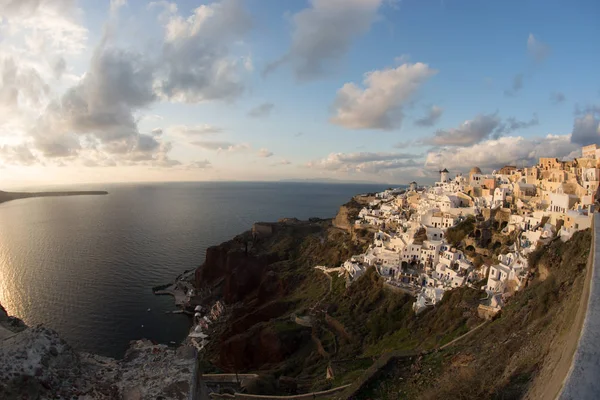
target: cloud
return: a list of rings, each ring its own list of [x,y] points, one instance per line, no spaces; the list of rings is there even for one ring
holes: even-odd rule
[[[511,97],[516,95],[523,87],[523,81],[524,75],[521,73],[517,73],[513,78],[513,80],[511,88],[504,91],[504,94]]]
[[[299,137],[305,134],[302,132],[298,132],[294,134],[294,137]]]
[[[8,26],[11,32],[19,32],[30,50],[36,51],[39,58],[41,54],[51,51],[61,54],[80,54],[86,47],[88,30],[77,22],[78,11],[76,0],[0,0],[0,24]]]
[[[535,126],[539,124],[539,120],[537,114],[534,114],[531,120],[527,121],[520,121],[513,117],[507,118],[505,122],[501,125],[500,132],[506,134],[514,132],[520,130],[529,128]]]
[[[538,117],[534,114],[533,118],[528,121],[520,121],[513,117],[509,117],[504,121],[495,113],[493,114],[480,114],[471,120],[467,120],[457,127],[446,130],[438,130],[432,137],[422,140],[421,143],[436,146],[469,146],[490,138],[497,138],[503,134],[507,134],[534,126],[539,123]]]
[[[534,35],[530,33],[527,40],[527,49],[529,54],[536,62],[540,62],[544,60],[548,56],[550,52],[550,48],[545,44],[539,41]]]
[[[471,120],[467,120],[458,127],[446,130],[440,130],[436,131],[433,137],[423,140],[423,143],[438,146],[468,146],[479,142],[489,137],[494,131],[500,127],[501,121],[495,112],[494,114],[485,115],[480,114]]]
[[[346,83],[337,93],[337,97],[333,105],[335,115],[329,120],[333,123],[351,129],[375,129],[390,130],[400,126],[403,118],[402,107],[411,97],[423,82],[438,72],[427,65],[422,63],[404,64],[395,68],[373,71],[366,74],[363,81],[365,88],[361,88],[353,83]]]
[[[202,160],[204,161],[197,161],[190,163],[186,165],[186,169],[207,169],[212,168],[212,166],[211,162],[207,160]]]
[[[546,45],[538,40],[534,35],[530,33],[527,40],[527,49],[529,54],[537,63],[541,63],[548,55],[551,49]],[[513,78],[511,88],[505,90],[504,93],[505,96],[514,97],[520,92],[523,87],[524,75],[523,73],[517,73]]]
[[[600,144],[600,107],[591,106],[586,108],[581,115],[575,118],[574,124],[571,137],[571,142],[581,145]]]
[[[65,59],[62,56],[57,59],[56,59],[52,65],[52,70],[54,74],[55,79],[59,80],[65,72],[67,67]]]
[[[552,92],[550,96],[550,101],[554,104],[558,104],[562,103],[566,100],[566,96],[561,92]]]
[[[236,41],[243,40],[251,27],[251,20],[240,0],[222,0],[206,5],[202,5],[195,9],[190,17],[185,18],[177,14],[169,15],[165,24],[165,39],[162,51],[161,63],[156,84],[157,89],[164,98],[177,102],[196,103],[211,100],[232,100],[243,94],[244,88],[241,76],[247,63],[244,58],[231,56],[231,47]]]
[[[562,158],[570,155],[579,150],[579,146],[572,143],[570,135],[549,135],[545,137],[527,138],[516,136],[507,136],[489,140],[466,147],[449,149],[441,148],[427,153],[425,167],[434,169],[445,167],[451,170],[467,171],[475,165],[481,168],[498,169],[505,165],[530,165],[537,164],[539,158],[548,156]]]
[[[279,161],[271,164],[271,166],[280,166],[291,165],[292,163],[292,162],[286,159],[282,159]]]
[[[139,132],[135,115],[140,110],[145,109],[157,100],[153,87],[153,67],[144,56],[136,52],[117,49],[110,44],[111,32],[109,28],[93,53],[88,70],[78,83],[68,89],[61,97],[50,102],[29,133],[32,140],[32,148],[46,158],[72,158],[79,155],[89,165],[101,163],[105,160],[111,160],[121,165],[131,165],[135,164],[169,166],[177,165],[178,162],[169,159],[168,154],[172,147],[171,143],[158,141],[157,131],[147,134]]]
[[[0,60],[0,67],[3,79],[0,89],[0,105],[12,110],[34,102],[43,107],[33,127],[26,132],[31,151],[43,159],[63,159],[70,163],[78,157],[88,165],[100,165],[107,160],[122,165],[174,166],[181,163],[168,158],[173,144],[161,140],[162,129],[158,128],[148,133],[139,132],[138,124],[141,112],[160,100],[191,102],[210,100],[231,100],[243,91],[238,65],[243,69],[248,60],[232,56],[230,49],[250,28],[250,19],[239,0],[222,0],[196,8],[190,17],[184,19],[171,4],[162,4],[169,10],[162,18],[166,30],[162,48],[155,54],[147,52],[143,55],[133,50],[118,49],[115,45],[117,11],[127,3],[123,0],[113,0],[110,4],[109,19],[99,44],[92,53],[88,71],[58,98],[49,99],[47,86],[37,71],[31,67],[25,68],[12,60]],[[74,1],[58,0],[14,1],[0,0],[5,2],[0,8],[1,22],[19,20],[21,30],[32,29],[30,13],[46,19],[42,24],[65,22],[76,8]],[[64,54],[68,49],[54,46],[56,56],[46,63],[49,72],[46,76],[62,77],[66,70]],[[172,127],[168,133],[185,135],[200,135],[221,132],[219,128],[204,125]],[[227,151],[233,151],[246,145],[232,145]],[[66,33],[75,33],[67,23]],[[53,40],[63,36],[53,36],[44,31]]]
[[[248,116],[256,118],[265,117],[269,116],[274,107],[274,103],[263,103],[253,108],[248,112]]]
[[[258,153],[258,157],[264,158],[268,158],[274,155],[274,153],[265,148],[261,148]]]
[[[152,86],[152,72],[141,55],[111,48],[104,43],[93,54],[88,71],[80,82],[66,91],[60,100],[51,102],[32,132],[38,148],[48,155],[59,156],[72,153],[64,147],[70,144],[74,146],[74,150],[78,149],[77,141],[68,139],[73,134],[89,136],[92,141],[109,152],[119,153],[154,150],[159,147],[153,136],[140,134],[133,113],[137,110],[148,106],[156,99]],[[150,149],[149,142],[155,145]]]
[[[0,88],[0,109],[3,109],[5,114],[17,109],[21,106],[39,106],[45,101],[49,93],[49,87],[44,81],[36,69],[29,67],[18,66],[13,58],[4,58],[0,63],[0,75],[1,79]]]
[[[420,141],[410,140],[406,140],[408,141],[403,141],[395,143],[393,146],[394,148],[398,148],[400,149],[413,146],[413,145],[417,144],[421,144],[421,142]]]
[[[167,128],[167,132],[169,135],[180,136],[184,137],[187,136],[214,135],[213,134],[223,133],[223,129],[218,127],[207,124],[202,124],[193,126],[182,125],[178,125]]]
[[[411,56],[408,54],[403,54],[399,56],[394,58],[395,63],[399,65],[403,64],[408,63],[410,62]]]
[[[576,103],[575,107],[574,114],[578,116],[582,116],[587,114],[600,115],[600,106],[594,105],[589,105],[583,106],[583,107]]]
[[[174,14],[177,13],[178,9],[177,5],[175,2],[171,2],[164,0],[160,0],[156,1],[153,1],[148,4],[148,9],[158,8],[162,8],[167,14],[166,15],[170,14]]]
[[[32,153],[28,146],[24,144],[18,145],[6,145],[0,146],[0,161],[6,164],[13,165],[18,165],[27,166],[35,164],[39,162],[38,158]]]
[[[248,144],[236,144],[231,142],[225,141],[195,141],[190,143],[194,145],[210,151],[225,152],[234,152],[248,150],[251,148]]]
[[[164,41],[157,52],[140,52],[116,47],[118,10],[128,3],[124,0],[111,0],[108,21],[98,45],[93,49],[88,69],[81,77],[70,76],[71,86],[58,97],[53,97],[44,79],[63,77],[67,70],[65,55],[83,51],[88,31],[77,25],[75,16],[79,13],[75,0],[0,0],[0,24],[6,29],[6,24],[24,37],[28,49],[13,54],[52,51],[36,64],[36,59],[0,57],[0,109],[6,117],[2,128],[19,127],[22,141],[41,162],[76,164],[78,159],[86,165],[145,165],[169,167],[181,164],[168,158],[173,144],[161,139],[163,131],[160,127],[150,132],[139,132],[138,123],[147,109],[160,100],[191,103],[212,100],[233,100],[244,90],[242,74],[251,62],[248,56],[234,56],[232,50],[250,29],[250,18],[239,0],[222,0],[197,7],[188,18],[178,15],[176,4],[161,2],[165,10],[159,18],[164,27]],[[207,125],[171,127],[166,133],[184,136],[218,133],[222,129]],[[226,151],[236,151],[250,146],[233,144]],[[15,118],[22,108],[29,114]],[[37,64],[46,69],[39,71]]]
[[[110,0],[110,11],[111,13],[115,13],[121,8],[127,5],[127,0]]]
[[[388,153],[382,152],[376,153],[363,152],[359,153],[331,153],[324,159],[308,162],[307,167],[332,171],[352,172],[377,173],[384,170],[398,169],[420,165],[412,159],[419,157],[419,155],[404,153]]]
[[[377,17],[377,12],[383,2],[382,0],[310,0],[310,7],[302,10],[292,16],[292,42],[288,53],[278,60],[268,65],[263,73],[267,74],[285,63],[291,64],[296,78],[301,81],[314,80],[328,74],[334,66],[340,63],[349,50],[352,43],[355,39],[367,33]]]
[[[433,105],[428,111],[425,116],[415,121],[415,125],[420,126],[427,127],[432,126],[436,124],[443,113],[443,109],[439,106]]]

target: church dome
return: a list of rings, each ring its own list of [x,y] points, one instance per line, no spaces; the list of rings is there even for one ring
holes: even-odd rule
[[[471,168],[471,169],[469,173],[470,175],[477,174],[482,174],[482,172],[480,168],[478,167],[475,167]]]

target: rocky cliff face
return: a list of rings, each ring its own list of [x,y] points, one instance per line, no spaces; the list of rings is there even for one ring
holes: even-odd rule
[[[353,224],[351,220],[351,208],[345,206],[341,206],[336,216],[333,221],[333,226],[340,229],[344,230],[351,233]]]
[[[225,302],[230,304],[243,300],[257,289],[261,291],[263,297],[267,296],[272,292],[277,291],[280,283],[275,275],[267,275],[267,266],[277,261],[277,257],[273,255],[260,256],[246,253],[243,249],[235,248],[233,244],[227,242],[222,245],[210,247],[206,254],[206,260],[202,267],[197,269],[195,277],[196,286],[200,288],[206,287],[222,281],[222,295]]]
[[[354,225],[354,221],[356,220],[361,209],[374,199],[374,196],[356,196],[347,203],[341,206],[336,216],[333,220],[333,226],[337,228],[341,229],[347,232],[353,232]]]
[[[0,306],[0,390],[0,399],[112,399],[187,399],[189,392],[195,357],[193,349],[183,346],[176,350],[163,345],[158,345],[146,340],[133,341],[123,361],[90,354],[77,352],[54,331],[42,326],[30,328],[17,319],[9,317],[4,309]]]
[[[306,359],[314,345],[313,333],[310,327],[302,326],[294,322],[293,313],[305,314],[320,303],[329,286],[329,281],[323,273],[314,269],[316,265],[338,265],[350,256],[363,250],[353,236],[332,226],[332,220],[312,219],[308,221],[282,220],[274,224],[267,235],[253,235],[249,232],[208,250],[205,263],[195,273],[196,287],[206,294],[209,302],[221,297],[228,304],[227,313],[224,319],[211,328],[211,339],[206,351],[205,359],[213,363],[218,369],[228,372],[253,372],[261,370],[286,370],[296,363],[301,364],[293,375],[316,368],[312,359]],[[331,333],[319,330],[315,335],[324,335],[325,346],[335,347]]]

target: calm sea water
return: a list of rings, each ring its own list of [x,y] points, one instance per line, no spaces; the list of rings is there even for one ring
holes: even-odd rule
[[[116,357],[122,357],[131,339],[148,338],[162,343],[179,342],[188,332],[190,321],[186,315],[164,314],[168,310],[175,310],[173,299],[168,296],[154,296],[150,290],[153,286],[169,282],[182,272],[200,265],[204,260],[206,248],[224,241],[248,229],[257,221],[272,221],[285,217],[334,217],[338,207],[355,194],[385,189],[382,185],[321,184],[307,183],[220,183],[175,183],[97,186],[84,188],[110,191],[109,196],[89,196],[25,199],[0,204],[0,302],[10,314],[20,317],[30,326],[43,324],[58,331],[63,338],[80,350]]]

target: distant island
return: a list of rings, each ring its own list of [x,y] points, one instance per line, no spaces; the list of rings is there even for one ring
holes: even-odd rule
[[[106,195],[109,193],[106,191],[66,191],[44,192],[12,192],[0,191],[0,203],[19,199],[37,197],[47,197],[68,196],[91,195]]]

